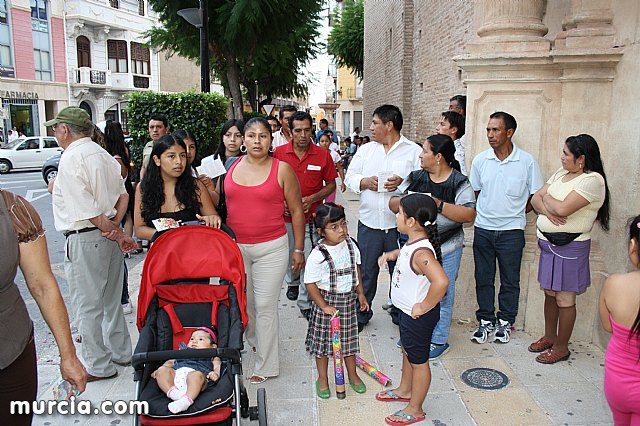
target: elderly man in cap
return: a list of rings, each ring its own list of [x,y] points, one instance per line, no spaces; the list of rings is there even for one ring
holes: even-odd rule
[[[61,110],[54,119],[44,122],[45,126],[52,126],[59,145],[65,150],[60,160],[58,174],[52,193],[55,228],[66,236],[64,268],[69,287],[72,304],[82,341],[82,354],[88,373],[88,382],[116,377],[117,373],[115,364],[126,365],[130,363],[132,350],[131,341],[120,302],[123,279],[123,260],[122,253],[134,250],[137,246],[131,237],[123,233],[117,225],[126,212],[128,197],[120,171],[120,166],[114,158],[90,138],[94,127],[87,113],[82,108],[68,107]]]

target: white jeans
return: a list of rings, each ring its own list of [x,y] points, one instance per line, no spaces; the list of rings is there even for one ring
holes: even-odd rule
[[[274,240],[256,244],[238,244],[242,253],[247,280],[247,303],[248,323],[245,335],[249,345],[256,348],[255,366],[253,374],[268,377],[277,376],[279,372],[279,329],[278,300],[285,272],[289,267],[287,234]]]

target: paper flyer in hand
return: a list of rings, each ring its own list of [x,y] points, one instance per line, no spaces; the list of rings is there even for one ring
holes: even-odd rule
[[[204,174],[211,178],[214,178],[222,175],[226,173],[226,170],[222,162],[219,157],[215,157],[212,155],[207,157],[206,157],[201,160],[201,166],[196,168],[198,174]]]
[[[178,221],[172,218],[157,218],[159,219],[152,220],[152,222],[155,228],[158,232],[164,231],[169,229],[178,228],[180,225]]]

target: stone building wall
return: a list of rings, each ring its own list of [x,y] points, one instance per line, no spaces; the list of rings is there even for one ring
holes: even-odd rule
[[[364,115],[368,118],[375,107],[383,103],[395,103],[406,113],[404,134],[418,142],[433,131],[440,112],[447,108],[449,96],[458,93],[467,94],[467,164],[487,146],[485,128],[489,114],[499,109],[512,113],[519,122],[514,142],[535,156],[546,180],[560,165],[560,153],[566,137],[580,133],[590,133],[599,143],[611,193],[611,230],[607,233],[594,226],[591,260],[591,288],[578,298],[578,315],[573,337],[577,341],[592,341],[604,346],[608,337],[600,327],[597,308],[598,294],[607,276],[630,267],[627,257],[626,221],[640,212],[640,199],[637,194],[640,177],[640,122],[637,118],[636,99],[640,98],[640,87],[635,80],[640,65],[640,3],[634,0],[543,0],[405,1],[384,1],[368,0],[365,4],[365,66]],[[543,331],[543,295],[537,282],[538,254],[535,233],[535,213],[527,214],[526,244],[521,270],[520,307],[516,327],[537,335]],[[476,300],[473,273],[472,228],[467,225],[464,254],[456,288],[454,318],[475,319]],[[405,69],[409,62],[412,71],[409,76]],[[459,14],[452,13],[453,5],[458,8]],[[410,47],[406,41],[412,31]],[[397,27],[408,22],[406,29]]]
[[[404,1],[400,0],[367,0],[365,8],[365,59],[364,122],[368,123],[374,109],[384,103],[396,104],[402,110],[405,122],[403,132],[410,139],[420,142],[433,133],[441,112],[447,109],[450,97],[456,94],[465,94],[465,89],[462,80],[462,73],[451,59],[455,56],[465,53],[465,45],[473,36],[473,2],[464,0]]]
[[[365,129],[368,129],[373,110],[378,106],[384,104],[395,104],[403,111],[405,122],[410,123],[412,105],[411,101],[413,56],[412,42],[413,34],[413,0],[367,0],[365,7],[365,67],[363,124]]]

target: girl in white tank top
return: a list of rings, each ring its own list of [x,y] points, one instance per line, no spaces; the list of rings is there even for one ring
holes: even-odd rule
[[[392,276],[391,295],[393,305],[400,309],[400,336],[403,350],[402,379],[397,389],[382,391],[376,395],[376,399],[382,401],[406,401],[409,405],[384,419],[389,424],[408,424],[424,420],[425,416],[422,407],[431,382],[431,374],[428,360],[431,334],[439,318],[439,303],[446,293],[448,286],[448,279],[441,265],[440,246],[436,226],[437,208],[432,198],[424,194],[415,193],[404,197],[400,200],[400,207],[396,217],[398,231],[408,235],[408,241],[402,249],[384,253],[379,259],[380,266],[389,260],[398,260]]]

